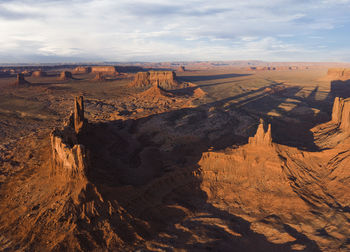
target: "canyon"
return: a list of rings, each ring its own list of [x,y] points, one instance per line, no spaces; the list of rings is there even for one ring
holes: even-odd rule
[[[253,71],[240,68],[227,69],[193,70],[186,66],[186,71],[152,70],[121,66],[90,66],[74,67],[49,70],[46,76],[27,78],[30,84],[9,85],[16,76],[0,78],[1,97],[0,106],[1,139],[0,144],[0,246],[1,250],[48,251],[116,251],[346,251],[350,249],[349,237],[350,199],[346,192],[350,189],[349,153],[350,139],[350,100],[341,90],[345,87],[337,81],[333,70],[297,68],[292,71]],[[72,78],[57,80],[58,73],[70,72]],[[19,74],[18,81],[24,83],[24,76]],[[120,74],[110,74],[112,69]]]

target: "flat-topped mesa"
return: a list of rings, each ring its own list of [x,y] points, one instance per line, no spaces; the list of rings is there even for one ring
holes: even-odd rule
[[[59,80],[69,80],[73,78],[72,73],[68,71],[62,71],[60,74]]]
[[[334,101],[332,112],[332,122],[333,122],[339,125],[339,128],[346,131],[350,131],[350,98],[345,99],[337,97],[336,97]]]
[[[135,76],[134,80],[131,84],[131,86],[138,87],[150,87],[156,85],[166,90],[168,90],[175,89],[179,87],[179,84],[176,79],[176,75],[174,71],[149,71],[147,72],[138,72]]]
[[[24,75],[25,74],[19,73],[18,72],[16,82],[12,85],[17,86],[26,86],[30,84],[29,82],[25,80]]]
[[[248,143],[252,145],[263,146],[272,146],[271,126],[269,123],[266,133],[264,127],[264,122],[261,118],[260,120],[260,123],[257,130],[256,135],[255,133],[254,137],[249,137]]]
[[[51,133],[52,162],[52,175],[60,175],[67,179],[72,178],[85,178],[88,167],[88,153],[84,145],[79,144],[79,140],[78,136],[86,127],[87,121],[84,117],[84,112],[83,97],[81,96],[75,98],[74,105],[74,113],[70,116],[69,121],[62,130],[56,129]]]
[[[346,80],[350,79],[350,68],[329,68],[327,74],[327,78],[331,80]]]
[[[116,68],[113,66],[94,66],[92,67],[91,68],[91,72],[99,72],[104,73],[113,74],[117,73]]]
[[[78,66],[78,68],[77,66],[74,70],[74,73],[81,74],[90,73],[91,71],[91,67]]]

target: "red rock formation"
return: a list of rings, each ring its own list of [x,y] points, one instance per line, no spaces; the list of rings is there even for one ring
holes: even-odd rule
[[[69,80],[73,78],[72,73],[68,71],[62,71],[60,74],[59,80]]]
[[[350,98],[345,99],[337,97],[336,97],[334,101],[332,112],[332,121],[340,126],[339,127],[339,128],[347,131],[349,130],[350,132]]]
[[[177,71],[180,72],[185,72],[186,70],[184,66],[180,66]]]
[[[149,87],[155,85],[167,90],[175,89],[179,87],[179,84],[176,79],[176,75],[174,71],[150,71],[148,72],[140,72],[135,75],[135,79],[134,80],[131,84],[131,86],[138,87]]]
[[[75,98],[74,105],[74,111],[70,118],[68,124],[62,129],[64,130],[55,129],[51,134],[52,162],[52,174],[57,175],[62,175],[66,178],[85,178],[86,173],[88,165],[88,155],[84,145],[78,143],[78,135],[82,133],[86,126],[87,121],[84,117],[84,112],[83,97],[81,96]]]
[[[326,79],[331,80],[346,80],[350,79],[350,69],[348,68],[329,68],[327,74]]]
[[[105,81],[105,76],[101,73],[103,72],[97,72],[95,77],[92,79],[95,81]]]
[[[271,126],[269,123],[267,131],[265,132],[264,126],[264,122],[261,118],[260,120],[260,123],[258,127],[257,131],[254,137],[250,137],[248,142],[252,145],[265,146],[272,146],[271,127]]]
[[[45,77],[47,75],[46,72],[41,71],[43,70],[36,70],[38,71],[34,71],[32,74],[32,77]]]
[[[17,86],[26,86],[30,84],[29,82],[25,80],[24,75],[22,73],[18,73],[17,75],[17,79],[15,83],[12,85]]]
[[[95,66],[91,67],[91,69],[92,72],[97,72],[106,73],[113,74],[117,72],[115,67],[113,66]]]
[[[79,74],[83,74],[92,72],[91,71],[91,67],[78,66],[78,68],[77,66],[74,70],[74,73]]]
[[[74,107],[74,127],[76,134],[78,134],[82,132],[85,127],[87,122],[85,118],[84,117],[84,108],[83,97],[81,96],[75,98]]]

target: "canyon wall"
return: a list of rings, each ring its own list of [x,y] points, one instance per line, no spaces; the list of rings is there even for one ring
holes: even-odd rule
[[[339,128],[345,131],[350,131],[350,98],[345,99],[337,97],[336,97],[334,101],[332,112],[332,122],[333,122],[339,125]]]

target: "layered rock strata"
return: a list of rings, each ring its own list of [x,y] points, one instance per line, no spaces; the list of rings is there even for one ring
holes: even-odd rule
[[[75,98],[74,107],[74,111],[70,118],[66,126],[62,129],[55,129],[51,134],[52,162],[52,175],[62,175],[67,178],[79,178],[85,177],[88,167],[88,154],[86,149],[84,145],[80,144],[78,140],[79,134],[81,134],[86,127],[87,121],[84,117],[84,112],[83,97],[81,96]]]
[[[131,86],[138,87],[150,87],[155,85],[168,90],[175,89],[179,87],[179,84],[176,79],[176,75],[174,71],[151,71],[147,72],[140,72],[136,74],[134,80],[131,84]]]

